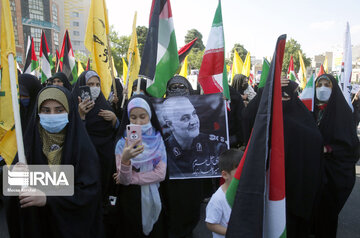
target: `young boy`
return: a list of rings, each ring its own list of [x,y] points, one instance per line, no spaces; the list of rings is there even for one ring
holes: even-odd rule
[[[213,232],[213,238],[224,238],[226,233],[227,227],[230,217],[231,209],[226,199],[225,194],[236,171],[236,169],[243,155],[243,151],[236,149],[231,149],[221,154],[219,160],[219,168],[221,172],[222,178],[226,181],[212,196],[206,208],[206,217],[205,221],[208,229]]]

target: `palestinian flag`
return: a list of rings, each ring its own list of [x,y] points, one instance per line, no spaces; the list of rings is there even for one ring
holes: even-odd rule
[[[29,74],[35,75],[35,70],[39,65],[37,58],[35,53],[34,42],[32,37],[28,36],[28,40],[27,47],[25,64],[23,72]]]
[[[41,65],[41,82],[43,83],[51,77],[51,66],[50,59],[52,58],[49,58],[50,53],[47,42],[46,38],[45,33],[46,32],[42,31],[40,46],[40,53],[39,53]]]
[[[180,49],[178,52],[179,58],[179,63],[182,63],[187,55],[188,55],[195,43],[198,38],[197,37],[190,42],[181,48]]]
[[[229,89],[227,79],[227,75],[225,62],[224,35],[222,17],[221,5],[221,1],[219,0],[218,6],[216,10],[208,40],[201,65],[198,79],[205,94],[209,94],[223,92],[224,96],[228,99],[230,99]]]
[[[308,81],[299,98],[312,113],[314,109],[314,96],[315,92],[314,81],[314,75],[315,77],[314,73]]]
[[[169,79],[172,78],[179,67],[179,58],[177,50],[176,38],[174,28],[170,0],[153,0],[151,10],[149,28],[143,54],[139,74],[145,76],[150,80],[147,80],[147,92],[154,97],[163,97],[166,91],[166,86]]]
[[[265,86],[269,71],[270,67],[270,64],[266,58],[264,58],[262,69],[262,71],[260,81],[258,87],[259,88],[263,88]]]
[[[278,39],[272,62],[270,68],[268,78],[261,99],[250,139],[242,159],[237,169],[235,176],[230,185],[227,192],[227,198],[232,205],[230,194],[234,195],[233,200],[232,211],[228,225],[226,236],[227,238],[250,237],[266,237],[273,238],[286,237],[285,183],[284,143],[281,87],[281,73],[286,39],[286,35],[282,35]]]
[[[62,48],[60,55],[60,61],[59,63],[60,67],[60,71],[64,73],[67,77],[70,83],[73,84],[77,81],[78,77],[77,71],[74,54],[73,52],[71,43],[69,35],[67,29],[64,36],[64,38]]]
[[[291,80],[296,82],[299,81],[294,69],[294,67],[293,56],[291,55],[289,66],[287,74],[287,78]]]

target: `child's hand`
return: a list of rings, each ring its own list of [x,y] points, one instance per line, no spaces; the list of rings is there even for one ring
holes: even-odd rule
[[[140,139],[129,145],[128,140],[126,137],[125,145],[122,155],[122,163],[126,165],[130,165],[130,159],[131,159],[142,153],[144,150],[144,146],[142,145],[137,145],[139,144],[141,140]]]

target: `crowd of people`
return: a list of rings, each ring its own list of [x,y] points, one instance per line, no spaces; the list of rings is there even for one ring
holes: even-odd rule
[[[20,193],[18,197],[2,197],[10,237],[120,237],[124,238],[153,237],[187,238],[193,236],[193,232],[200,219],[200,205],[211,197],[206,210],[206,224],[215,237],[224,237],[231,210],[225,199],[225,194],[251,134],[263,89],[249,85],[247,76],[235,74],[230,90],[231,101],[228,115],[229,149],[220,155],[219,166],[223,180],[211,178],[169,179],[169,171],[181,168],[182,157],[196,156],[199,140],[202,135],[196,110],[186,96],[200,94],[200,90],[193,90],[186,78],[176,75],[168,81],[164,105],[170,109],[162,118],[158,118],[146,89],[146,79],[135,81],[133,88],[134,95],[122,107],[123,95],[123,86],[120,79],[116,79],[116,92],[112,89],[108,101],[101,91],[101,79],[95,71],[89,70],[82,73],[74,85],[70,84],[65,74],[56,72],[43,86],[35,76],[28,74],[19,74],[20,113],[27,164],[73,165],[75,173],[74,196],[35,196]],[[299,86],[294,82],[282,78],[285,155],[286,197],[286,215],[287,237],[336,237],[338,216],[351,192],[355,182],[355,165],[359,157],[359,142],[356,128],[360,120],[358,95],[354,95],[354,113],[349,107],[334,77],[330,74],[323,74],[316,79],[315,103],[314,112],[310,112],[299,99]],[[131,143],[126,132],[127,125],[141,125],[141,139]],[[188,105],[182,114],[187,115],[182,121],[174,116],[179,112],[170,111],[174,104]],[[82,99],[80,90],[82,86],[89,86],[92,98]],[[211,145],[200,145],[202,150],[214,150]],[[160,125],[159,120],[164,120],[167,127],[166,132]],[[16,156],[13,165],[20,165]]]

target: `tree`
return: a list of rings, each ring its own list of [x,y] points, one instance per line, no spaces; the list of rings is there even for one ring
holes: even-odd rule
[[[202,35],[199,31],[195,29],[191,29],[190,31],[189,29],[185,37],[185,44],[189,43],[190,42],[197,37],[198,38],[193,47],[192,50],[199,50],[201,51],[205,49],[205,47],[202,40]]]
[[[288,69],[291,56],[292,55],[293,56],[294,66],[295,71],[298,72],[300,67],[299,54],[298,52],[300,51],[302,55],[304,61],[305,67],[306,67],[310,66],[311,62],[311,59],[306,57],[306,54],[302,52],[301,46],[297,41],[291,38],[290,40],[286,42],[284,56],[283,61],[282,72],[286,74],[287,74]]]
[[[204,51],[205,50],[192,49],[188,55],[188,62],[190,69],[200,69],[201,64],[202,62]]]
[[[136,30],[137,34],[138,45],[140,56],[141,57],[145,46],[148,30],[148,28],[144,26],[137,26]]]
[[[114,29],[112,25],[110,28],[110,33],[109,35],[111,43],[111,51],[115,66],[116,70],[121,74],[122,70],[122,57],[126,57],[127,52],[129,47],[130,40],[130,36],[119,36],[117,32]]]
[[[231,64],[232,64],[232,62],[234,55],[234,51],[235,49],[238,53],[241,59],[244,61],[246,56],[248,52],[244,47],[244,46],[238,43],[236,43],[235,45],[234,43],[233,49],[231,51],[231,58],[229,59]]]

